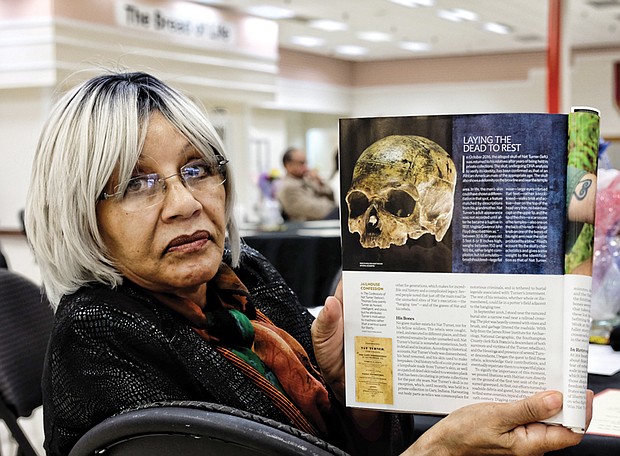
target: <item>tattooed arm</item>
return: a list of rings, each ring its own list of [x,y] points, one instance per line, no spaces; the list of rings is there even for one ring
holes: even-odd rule
[[[568,209],[568,216],[569,220],[577,222],[594,223],[594,216],[595,202],[597,179],[596,175],[589,173],[585,173],[581,178],[575,187],[574,191],[570,197]]]

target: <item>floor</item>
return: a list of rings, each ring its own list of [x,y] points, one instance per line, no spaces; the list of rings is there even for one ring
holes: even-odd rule
[[[44,437],[42,419],[42,408],[40,407],[33,412],[33,413],[30,417],[20,418],[19,423],[29,439],[35,450],[42,456],[44,455],[43,444]],[[16,446],[9,436],[8,430],[4,422],[0,421],[0,455],[5,456],[12,456],[16,454]]]

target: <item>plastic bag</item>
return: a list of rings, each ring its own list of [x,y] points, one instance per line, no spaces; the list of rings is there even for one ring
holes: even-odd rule
[[[620,172],[613,170],[599,170],[599,182],[610,182],[603,188],[599,188],[597,192],[592,284],[592,297],[591,316],[594,321],[615,318],[620,310]]]

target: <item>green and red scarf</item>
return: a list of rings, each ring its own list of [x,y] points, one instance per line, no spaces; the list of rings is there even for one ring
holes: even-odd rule
[[[307,353],[297,340],[273,323],[252,304],[248,290],[229,266],[222,263],[213,279],[208,283],[206,304],[203,308],[190,300],[167,294],[155,294],[158,300],[187,319],[195,332],[215,346],[217,350],[258,386],[287,417],[301,430],[316,435],[327,431],[325,421],[331,408],[327,390],[320,374],[311,363]]]

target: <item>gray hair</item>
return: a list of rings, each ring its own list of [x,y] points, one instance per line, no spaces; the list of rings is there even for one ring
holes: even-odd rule
[[[218,155],[225,157],[223,145],[211,123],[201,108],[189,98],[151,75],[144,73],[111,73],[95,77],[70,90],[55,104],[40,136],[33,167],[25,214],[25,229],[39,266],[46,293],[52,306],[56,307],[62,296],[73,292],[87,284],[97,282],[114,287],[122,283],[123,278],[108,254],[99,230],[96,215],[96,204],[106,185],[116,171],[120,183],[129,179],[140,156],[145,138],[148,121],[152,112],[159,111],[206,159]],[[228,240],[234,267],[239,263],[240,239],[233,213],[234,195],[231,173],[227,171],[225,208]]]

